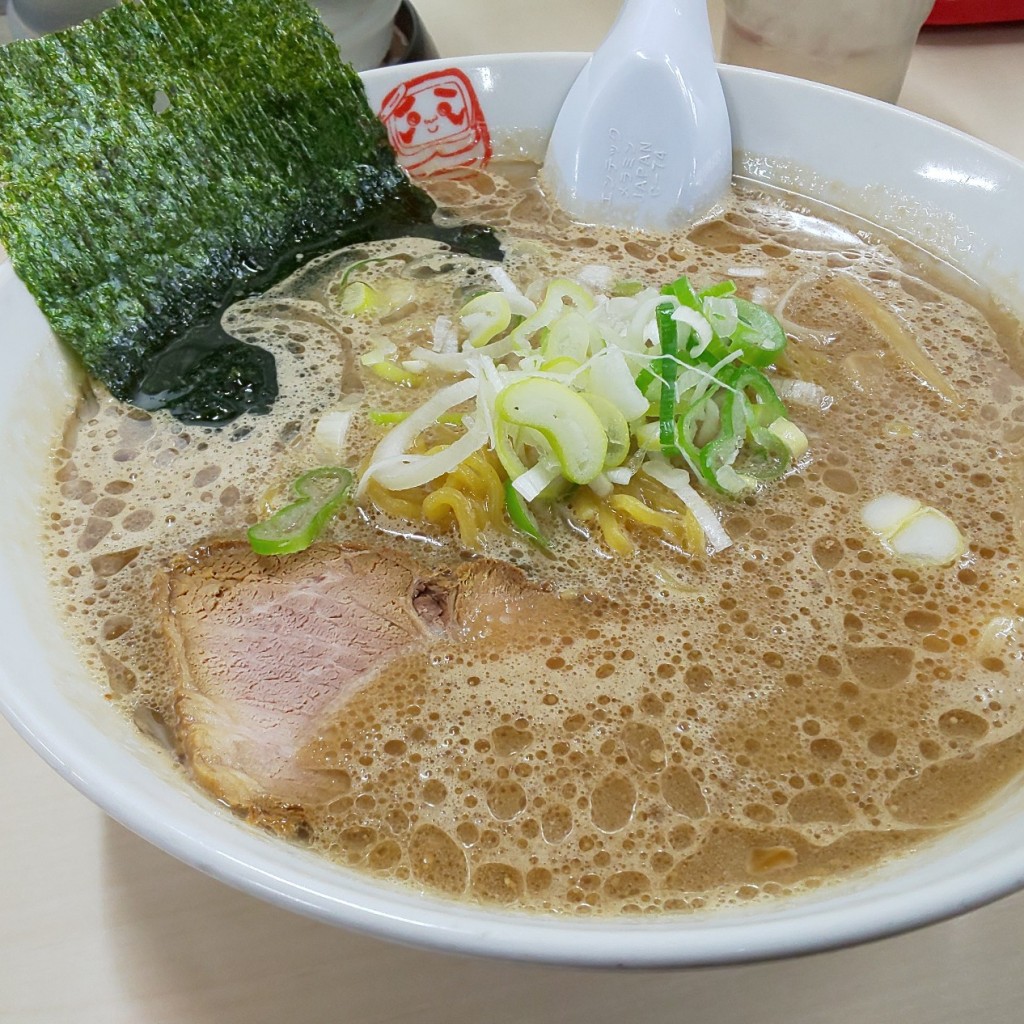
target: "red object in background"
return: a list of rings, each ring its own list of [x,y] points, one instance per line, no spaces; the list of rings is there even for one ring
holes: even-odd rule
[[[1024,0],[936,0],[935,6],[925,23],[927,25],[952,25],[1014,21],[1024,20]]]
[[[488,128],[478,99],[469,78],[456,67],[411,78],[393,89],[384,99],[378,116],[384,124],[398,160],[411,176],[421,178],[454,172],[471,173],[487,165],[491,156],[491,143]]]

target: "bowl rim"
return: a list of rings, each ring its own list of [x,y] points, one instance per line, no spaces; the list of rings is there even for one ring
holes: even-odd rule
[[[792,898],[754,908],[642,918],[578,919],[490,909],[416,894],[415,890],[376,882],[250,828],[196,790],[168,786],[165,778],[140,762],[139,751],[124,747],[53,688],[19,687],[0,663],[0,710],[22,737],[66,780],[127,828],[186,863],[234,887],[310,917],[386,939],[454,953],[576,966],[645,968],[742,964],[840,948],[909,930],[956,915],[1024,887],[1024,857],[1004,844],[982,857],[986,872],[973,874],[970,889],[951,885],[945,877],[925,879],[910,892],[901,890],[899,869],[878,892],[879,872],[828,888],[828,898]],[[472,55],[414,64],[415,73],[457,67],[467,70],[544,63],[564,77],[579,69],[587,55],[579,53]],[[741,82],[798,91],[823,91],[828,102],[837,102],[838,90],[759,71],[722,66],[726,88]],[[1009,161],[1024,184],[1024,164],[953,129],[902,110],[898,117],[925,123],[945,138],[956,136],[989,159]],[[389,68],[364,74],[365,80],[379,84],[400,80],[409,70]],[[19,285],[8,261],[0,265],[0,298]],[[843,104],[889,105],[841,93]],[[875,894],[865,903],[859,896],[866,889]]]

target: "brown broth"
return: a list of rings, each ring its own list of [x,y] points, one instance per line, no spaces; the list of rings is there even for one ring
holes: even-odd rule
[[[451,213],[494,224],[513,240],[506,269],[520,285],[605,264],[620,277],[658,285],[685,272],[701,285],[734,275],[742,293],[773,306],[783,298],[791,344],[784,371],[821,385],[830,400],[817,407],[790,405],[812,446],[800,468],[747,501],[716,504],[735,545],[713,557],[693,559],[647,535],[634,559],[613,558],[582,526],[552,512],[543,519],[555,553],[545,556],[510,534],[488,536],[487,553],[516,563],[557,590],[607,595],[614,608],[602,618],[538,624],[396,663],[369,684],[304,753],[330,764],[335,790],[306,809],[312,846],[357,870],[457,897],[561,914],[686,910],[801,892],[875,866],[968,818],[1024,769],[1024,592],[1021,543],[1024,413],[1020,326],[967,281],[955,281],[916,249],[850,218],[824,219],[800,200],[741,190],[687,236],[630,238],[575,225],[548,206],[522,168],[473,181],[440,183],[434,191]],[[238,537],[296,474],[315,464],[312,427],[344,395],[362,391],[363,408],[409,408],[423,399],[360,370],[358,359],[384,333],[401,347],[425,340],[437,315],[453,315],[462,293],[487,280],[481,265],[462,261],[456,275],[423,278],[416,300],[383,325],[343,316],[332,305],[332,286],[351,255],[318,264],[229,314],[230,329],[274,349],[283,393],[274,414],[210,432],[90,396],[72,413],[56,460],[45,534],[55,590],[82,651],[128,716],[165,741],[173,728],[173,687],[151,596],[152,575],[174,554],[215,537]],[[963,531],[969,551],[950,568],[913,567],[890,556],[860,522],[862,505],[885,490],[908,494],[945,511]],[[955,405],[922,384],[832,284],[838,271],[861,281],[907,325],[961,400]],[[334,539],[395,546],[430,564],[460,556],[454,539],[350,508],[329,531]],[[354,466],[382,434],[361,415],[348,438]],[[404,250],[427,266],[452,260],[412,242]],[[376,264],[366,275],[394,275],[394,265]]]

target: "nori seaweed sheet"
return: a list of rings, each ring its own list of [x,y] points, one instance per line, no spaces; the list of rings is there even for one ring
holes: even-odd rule
[[[426,234],[434,205],[400,169],[354,71],[342,62],[332,38],[306,0],[130,0],[85,24],[47,37],[0,47],[0,241],[57,335],[80,355],[87,369],[120,399],[154,407],[167,406],[184,420],[223,423],[245,410],[266,411],[277,394],[276,374],[271,354],[223,334],[219,314],[230,301],[265,288],[308,257],[352,241],[401,233],[400,225],[420,224]],[[468,232],[468,242],[481,241],[495,259],[500,253],[488,232]]]

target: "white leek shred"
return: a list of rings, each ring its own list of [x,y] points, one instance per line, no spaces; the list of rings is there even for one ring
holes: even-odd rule
[[[821,386],[805,380],[772,376],[770,380],[778,396],[785,402],[791,402],[795,404],[827,411],[833,403],[833,399]]]
[[[535,500],[545,489],[561,477],[559,466],[555,463],[542,461],[512,481],[512,486],[523,499],[528,502]]]
[[[616,406],[627,421],[633,421],[645,415],[650,407],[646,397],[636,385],[633,373],[628,365],[625,357],[620,349],[610,346],[593,355],[587,366],[587,379],[588,389],[604,398]]]
[[[809,447],[808,439],[801,429],[790,420],[784,417],[779,417],[769,425],[768,430],[778,438],[787,448],[793,460],[799,460],[805,455]]]
[[[497,395],[503,385],[494,362],[487,357],[478,356],[470,365],[470,372],[476,378],[478,385],[476,400],[476,412],[482,428],[486,431],[490,447],[495,448],[497,441],[497,426],[494,420],[494,409]]]
[[[314,430],[314,442],[318,452],[325,462],[334,463],[342,460],[345,454],[345,443],[355,410],[351,408],[336,408],[324,414],[318,421]]]
[[[373,366],[379,363],[387,361],[397,353],[397,348],[395,344],[388,339],[382,338],[377,340],[373,347],[360,356],[360,362],[366,366]]]
[[[719,521],[712,508],[691,485],[689,473],[684,470],[678,469],[664,461],[652,456],[642,464],[642,471],[661,483],[679,498],[693,514],[704,533],[706,542],[713,554],[730,547],[733,542]]]
[[[695,357],[701,355],[713,339],[713,332],[711,324],[704,315],[688,307],[680,305],[672,312],[672,320],[686,324],[691,328],[697,337],[698,341],[690,350],[690,354]]]
[[[410,354],[416,359],[420,360],[428,367],[446,373],[464,373],[468,371],[474,359],[482,355],[495,360],[504,358],[514,350],[514,341],[509,337],[505,337],[483,346],[453,353],[438,353],[420,346],[415,346]]]
[[[623,353],[629,361],[641,350],[627,340],[629,326],[636,301],[635,297],[616,296],[611,298],[600,296],[594,309],[584,315],[595,328],[602,343],[608,347],[616,349]]]
[[[608,474],[604,472],[597,475],[588,485],[595,495],[601,498],[605,498],[611,495],[614,489],[614,485]]]
[[[893,554],[910,562],[941,566],[951,565],[965,553],[967,545],[957,525],[945,514],[934,507],[925,505],[916,499],[890,492],[873,499],[862,510],[862,522],[878,536],[883,545]]]
[[[631,300],[627,300],[633,307],[633,313],[629,319],[624,340],[627,348],[638,353],[645,353],[655,348],[659,340],[655,311],[659,305],[670,304],[674,308],[679,305],[678,300],[670,296],[665,296],[653,289],[646,289]]]
[[[528,316],[536,312],[536,304],[524,295],[504,268],[496,265],[488,267],[488,272],[508,301],[512,313],[521,316]]]
[[[612,290],[616,281],[616,274],[608,265],[590,264],[581,269],[576,276],[577,281],[596,292],[607,294]]]
[[[435,353],[449,354],[458,352],[459,346],[458,335],[454,323],[448,316],[438,316],[432,328],[432,348]]]
[[[391,489],[400,490],[422,485],[450,470],[442,468],[449,460],[443,457],[455,451],[459,456],[451,465],[452,469],[484,444],[488,439],[486,430],[479,418],[463,437],[441,452],[434,455],[407,454],[407,450],[422,431],[432,425],[452,408],[476,398],[480,385],[475,377],[470,377],[442,388],[391,430],[379,443],[359,481],[356,496],[362,495],[371,479],[377,479],[382,485]]]
[[[766,270],[759,267],[747,267],[736,266],[727,268],[726,276],[730,278],[756,278],[766,276]]]
[[[457,468],[462,462],[485,444],[488,440],[486,431],[479,425],[474,425],[457,440],[450,445],[432,454],[405,454],[379,460],[369,467],[360,481],[360,492],[371,478],[376,479],[381,485],[391,490],[404,490],[421,486]]]
[[[707,296],[702,303],[702,310],[715,332],[724,337],[731,336],[739,325],[738,307],[734,299],[726,297]]]
[[[624,486],[629,484],[635,474],[635,470],[627,466],[620,466],[605,471],[604,475],[613,485]]]
[[[650,352],[652,355],[656,352],[660,337],[660,333],[656,322],[653,318],[646,325],[641,335],[641,339],[644,347],[644,351]]]

